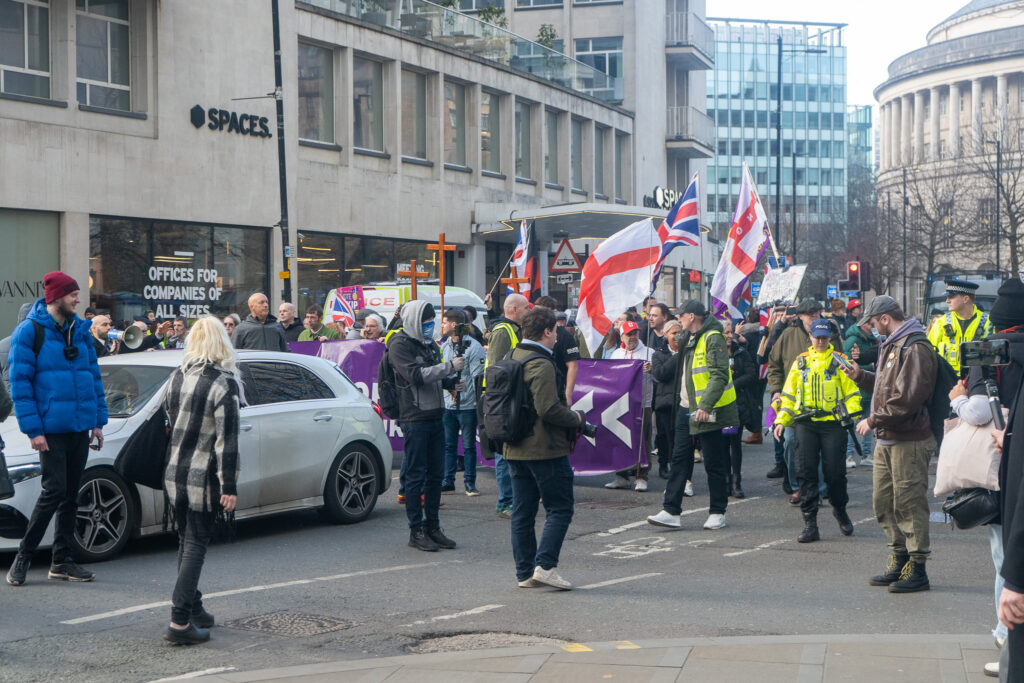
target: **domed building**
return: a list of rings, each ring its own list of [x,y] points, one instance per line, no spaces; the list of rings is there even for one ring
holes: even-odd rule
[[[929,31],[926,46],[897,58],[889,67],[889,78],[873,92],[879,104],[878,193],[880,223],[892,224],[889,232],[881,226],[879,235],[891,234],[895,243],[904,222],[903,207],[907,206],[909,228],[908,267],[910,308],[928,298],[931,282],[940,279],[943,271],[993,271],[1019,268],[1019,240],[1008,239],[1004,200],[1000,240],[996,240],[996,141],[1001,145],[1003,171],[1020,172],[1024,102],[1024,1],[973,0]],[[901,294],[902,284],[897,277],[889,292]],[[897,264],[902,254],[898,248],[888,254]]]

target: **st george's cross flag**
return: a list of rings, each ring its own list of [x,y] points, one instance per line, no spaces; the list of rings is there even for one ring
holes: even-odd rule
[[[662,243],[660,258],[656,265],[651,285],[651,294],[655,290],[666,258],[673,249],[680,245],[695,246],[700,246],[700,231],[699,226],[700,216],[698,174],[695,173],[686,189],[670,210],[658,229],[658,235]]]
[[[613,320],[631,306],[637,305],[649,292],[652,274],[661,254],[662,243],[652,221],[648,218],[626,227],[605,240],[592,252],[583,267],[581,283],[577,324],[592,354],[596,356],[602,339],[612,327]]]
[[[507,294],[518,293],[531,300],[533,291],[540,292],[540,274],[536,254],[536,242],[533,224],[522,220],[519,235],[510,264],[516,271],[518,278],[529,278],[529,282],[517,283],[515,290],[511,285],[507,286]]]
[[[768,245],[767,216],[758,196],[747,166],[744,161],[741,186],[732,224],[721,258],[715,273],[711,289],[713,313],[718,319],[727,316],[733,319],[742,318],[748,303],[741,299],[749,280]]]

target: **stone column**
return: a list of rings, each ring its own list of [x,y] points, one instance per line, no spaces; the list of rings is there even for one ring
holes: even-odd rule
[[[900,146],[900,140],[901,132],[900,128],[902,99],[896,96],[890,103],[891,109],[890,116],[892,133],[890,141],[891,163],[891,167],[897,167],[901,165]]]
[[[980,153],[983,144],[982,123],[982,81],[979,77],[971,80],[971,124],[972,150],[975,154]]]
[[[925,91],[919,90],[914,93],[914,107],[913,114],[914,118],[913,157],[914,163],[922,163],[924,160],[924,120],[925,108],[924,99]]]
[[[929,94],[930,102],[930,128],[931,160],[936,161],[940,159],[940,123],[941,101],[940,89],[937,87],[932,87]]]
[[[1004,139],[1006,130],[1007,118],[1007,81],[1008,79],[1006,74],[998,74],[996,84],[996,113],[1000,139]]]
[[[887,141],[889,133],[888,103],[881,103],[878,110],[879,136],[878,141],[879,159],[879,169],[885,171],[888,167],[888,156]]]
[[[901,107],[900,144],[901,148],[900,161],[902,166],[907,166],[913,164],[912,147],[913,139],[912,120],[913,95],[907,94],[901,97]]]
[[[955,158],[959,157],[961,152],[960,145],[960,87],[958,83],[954,83],[949,86],[948,111],[949,123],[950,157]]]

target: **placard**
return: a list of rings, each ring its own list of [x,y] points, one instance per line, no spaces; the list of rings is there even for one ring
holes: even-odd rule
[[[766,274],[761,284],[761,290],[758,298],[758,307],[762,308],[781,303],[794,303],[806,270],[806,264],[802,264],[783,269],[770,269]]]

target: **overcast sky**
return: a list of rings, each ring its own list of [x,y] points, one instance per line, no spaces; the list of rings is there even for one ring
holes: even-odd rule
[[[925,45],[927,31],[966,4],[968,0],[930,0],[926,2],[903,0],[860,0],[856,2],[809,0],[707,0],[707,16],[798,21],[821,21],[845,23],[844,42],[848,49],[848,84],[847,101],[851,104],[876,104],[872,93],[887,77],[887,66],[897,57]]]

